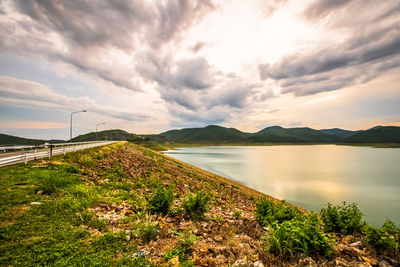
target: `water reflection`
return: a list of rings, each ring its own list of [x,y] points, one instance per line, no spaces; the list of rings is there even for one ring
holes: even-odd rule
[[[214,147],[198,147],[184,148],[165,152],[170,156],[226,177],[273,196],[313,210],[318,211],[328,202],[338,204],[343,201],[358,203],[361,209],[365,214],[368,221],[374,224],[381,224],[387,217],[400,223],[400,149],[378,149],[366,147],[358,147],[327,145],[317,145],[303,146],[299,146]]]

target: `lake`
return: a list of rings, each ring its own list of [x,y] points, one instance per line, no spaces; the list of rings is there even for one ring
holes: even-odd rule
[[[222,176],[229,178],[242,184],[267,194],[313,211],[318,211],[329,202],[333,204],[341,204],[344,200],[348,203],[357,203],[360,209],[365,215],[365,219],[373,225],[380,226],[386,218],[393,220],[396,224],[400,224],[400,148],[379,148],[348,146],[324,145],[280,145],[278,146],[214,146],[181,148],[164,152],[166,154],[174,158]]]

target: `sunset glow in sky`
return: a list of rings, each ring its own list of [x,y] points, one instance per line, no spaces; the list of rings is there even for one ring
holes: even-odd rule
[[[378,125],[400,125],[400,2],[396,0],[377,1],[367,0],[297,0],[265,1],[261,0],[195,1],[188,0],[146,1],[111,0],[105,1],[0,0],[0,132],[26,137],[67,139],[69,135],[69,116],[72,111],[85,109],[89,112],[74,115],[74,135],[94,131],[96,123],[107,122],[98,129],[118,128],[135,133],[159,133],[173,128],[194,127],[216,124],[250,132],[257,131],[267,126],[330,128],[338,127],[351,130],[364,129]]]

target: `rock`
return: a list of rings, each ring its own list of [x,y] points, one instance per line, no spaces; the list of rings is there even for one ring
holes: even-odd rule
[[[303,257],[299,259],[298,264],[299,266],[304,267],[317,267],[317,265],[314,260],[310,257]]]
[[[372,265],[368,263],[364,262],[365,263],[361,262],[350,262],[348,266],[353,267],[372,267]]]
[[[362,259],[367,263],[371,265],[378,265],[378,263],[379,263],[377,259],[371,258],[365,256],[361,256]]]
[[[336,258],[335,262],[335,266],[342,267],[347,267],[348,265],[347,261],[342,258]]]
[[[226,257],[223,255],[218,255],[215,259],[216,264],[218,265],[222,265],[226,263],[227,261]]]
[[[29,204],[34,205],[40,205],[42,203],[40,202],[32,202]]]
[[[264,265],[261,261],[257,261],[253,263],[250,265],[253,267],[264,267]]]
[[[347,244],[351,243],[354,238],[352,235],[349,235],[345,236],[342,240],[343,243]]]
[[[169,261],[167,262],[171,265],[169,266],[178,267],[179,267],[179,257],[177,256],[173,258]]]
[[[359,241],[349,244],[350,247],[352,247],[360,249],[364,246],[363,245],[362,241]]]
[[[382,258],[390,264],[394,266],[398,266],[398,262],[395,260],[387,256],[385,256]]]
[[[143,250],[135,252],[135,256],[138,257],[143,257],[147,256],[150,252],[145,250]]]
[[[338,250],[349,256],[354,256],[365,255],[365,252],[362,251],[354,247],[349,246],[344,244],[339,244],[338,246]]]
[[[216,242],[221,242],[223,240],[222,236],[215,236],[214,239]]]
[[[40,190],[36,192],[38,193],[36,194],[41,195],[43,192],[43,190]]]
[[[232,266],[233,267],[241,267],[246,265],[245,261],[243,260],[245,259],[238,259],[240,260],[236,260]]]
[[[383,260],[379,263],[379,267],[392,267],[392,265],[385,260]]]

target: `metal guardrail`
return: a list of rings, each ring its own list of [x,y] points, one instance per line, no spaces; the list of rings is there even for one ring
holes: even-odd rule
[[[68,143],[62,143],[64,147],[56,148],[58,144],[48,144],[49,150],[36,151],[37,147],[34,146],[35,151],[30,152],[12,156],[0,158],[0,167],[23,162],[27,164],[28,161],[43,158],[49,157],[51,159],[52,156],[59,154],[66,154],[66,153],[93,147],[101,146],[117,142],[119,141],[105,141],[101,142],[97,141],[90,142]]]
[[[72,142],[66,143],[68,142],[62,143],[46,143],[38,145],[16,145],[4,146],[0,146],[0,151],[4,151],[5,153],[7,150],[11,150],[30,149],[45,148],[51,145],[55,147],[59,146],[63,147],[64,146],[77,145],[84,144],[88,144],[102,142],[100,141],[87,141],[85,142]]]

